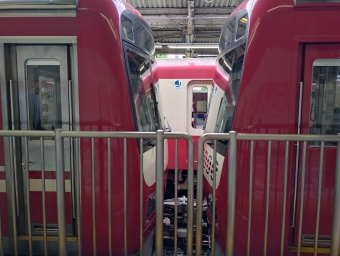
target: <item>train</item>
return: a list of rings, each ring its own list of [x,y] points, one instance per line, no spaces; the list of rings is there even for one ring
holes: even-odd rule
[[[215,67],[215,58],[177,58],[173,59],[157,59],[157,71],[160,94],[162,99],[163,113],[165,120],[165,126],[173,132],[185,132],[192,136],[194,140],[194,170],[197,170],[197,143],[198,139],[203,133],[203,129],[208,113],[209,100],[212,96],[212,83]],[[185,178],[188,167],[187,153],[188,148],[185,141],[178,140],[178,154],[177,169],[179,170],[180,184],[185,191],[186,188]],[[168,184],[173,183],[173,176],[172,171],[176,169],[175,162],[175,140],[168,140]]]
[[[0,29],[1,122],[0,130],[53,131],[59,128],[65,131],[130,131],[153,132],[164,127],[157,77],[154,42],[150,28],[144,19],[134,8],[124,1],[95,0],[9,1],[0,1],[1,22]],[[142,144],[136,139],[127,140],[127,178],[127,213],[123,209],[123,140],[111,140],[111,172],[108,168],[108,141],[103,139],[80,139],[80,162],[75,157],[75,140],[64,139],[65,163],[65,194],[67,249],[69,253],[88,255],[121,255],[138,253],[141,241],[146,244],[144,253],[151,255],[155,217],[155,164],[156,144],[154,139],[143,139]],[[44,138],[44,147],[40,148],[40,138],[14,138],[11,151],[8,138],[1,138],[0,145],[0,226],[4,252],[19,254],[27,250],[32,254],[54,253],[58,251],[56,236],[58,232],[55,157],[55,138]],[[139,190],[143,191],[143,209],[142,223],[139,222]],[[140,153],[143,160],[143,184],[141,189],[139,179]],[[164,155],[164,171],[167,167],[167,146]],[[40,154],[43,150],[46,162],[41,162]],[[139,232],[140,223],[143,227],[142,238]],[[16,179],[13,187],[11,181],[11,174]],[[126,213],[127,226],[122,225]],[[81,212],[77,211],[76,205],[81,205]],[[78,173],[75,168],[76,163],[80,166]],[[125,235],[129,237],[126,245],[124,239]],[[43,243],[47,234],[47,244]]]
[[[221,31],[219,50],[214,77],[214,87],[217,93],[212,95],[205,133],[228,133],[232,131],[239,133],[254,134],[336,135],[340,132],[339,118],[340,34],[332,25],[339,21],[340,1],[302,0],[280,0],[276,1],[256,0],[246,0],[228,17]],[[317,253],[329,253],[331,236],[337,147],[334,143],[309,142],[305,143],[289,142],[287,178],[287,191],[284,190],[285,160],[285,142],[272,141],[270,146],[265,141],[254,141],[252,164],[250,158],[251,141],[238,141],[237,146],[235,209],[235,226],[234,255],[294,255],[302,253],[306,255],[317,255]],[[204,146],[204,197],[208,205],[207,215],[211,223],[213,209],[212,202],[216,202],[216,256],[226,253],[227,200],[228,178],[228,162],[229,144],[228,140],[219,140],[214,151],[214,143],[207,141]],[[213,199],[213,175],[216,171],[216,197]],[[216,168],[214,171],[210,162],[216,152]],[[284,223],[283,234],[281,230],[281,223]],[[319,173],[319,165],[324,172]],[[250,180],[253,184],[250,190]],[[322,150],[323,157],[319,157]],[[250,165],[253,171],[251,176]]]

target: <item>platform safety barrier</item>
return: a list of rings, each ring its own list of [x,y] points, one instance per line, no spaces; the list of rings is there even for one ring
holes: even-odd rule
[[[318,189],[317,201],[315,238],[318,238],[319,234],[320,207],[324,150],[325,142],[332,142],[337,144],[335,181],[334,192],[334,206],[333,211],[330,256],[339,256],[340,234],[340,136],[334,135],[294,135],[282,134],[278,135],[272,134],[243,134],[232,131],[228,134],[207,133],[200,137],[198,144],[198,159],[197,182],[197,200],[196,209],[197,213],[196,232],[196,256],[201,256],[202,235],[202,208],[204,145],[207,140],[214,141],[213,170],[213,193],[212,197],[214,200],[216,193],[216,148],[217,140],[221,140],[228,141],[228,171],[227,212],[227,216],[221,216],[227,218],[226,237],[226,255],[234,255],[235,223],[235,214],[237,159],[237,141],[246,141],[250,142],[249,188],[248,219],[247,250],[247,256],[251,254],[250,242],[251,238],[252,210],[252,195],[254,164],[254,141],[262,141],[267,143],[268,151],[267,150],[266,191],[264,235],[263,255],[267,255],[268,235],[268,222],[270,187],[271,159],[272,141],[285,142],[284,171],[284,182],[283,195],[280,256],[284,256],[284,247],[285,227],[288,226],[286,213],[288,170],[289,142],[296,142],[296,148],[299,149],[300,143],[303,143],[302,150],[302,164],[300,201],[304,202],[304,193],[306,162],[306,154],[307,142],[320,142],[320,159]],[[301,255],[301,249],[303,209],[303,202],[299,210],[299,217],[297,255]],[[212,201],[212,246],[211,255],[214,255],[215,247],[215,200]],[[314,245],[314,255],[316,256],[318,252],[318,239]],[[295,189],[294,193],[295,201],[297,195]],[[297,180],[297,172],[294,179]],[[294,216],[296,213],[296,209],[294,209]]]
[[[95,217],[95,139],[107,139],[108,165],[108,212],[108,233],[109,243],[108,254],[112,256],[111,229],[111,194],[110,171],[112,166],[111,159],[111,139],[124,139],[124,145],[124,233],[124,254],[127,255],[128,240],[127,235],[127,139],[139,139],[140,152],[143,151],[143,138],[157,139],[156,154],[156,222],[155,237],[156,247],[155,252],[157,256],[163,254],[163,200],[164,186],[163,182],[164,162],[164,139],[176,139],[175,150],[176,154],[175,159],[177,163],[178,139],[185,139],[188,143],[188,211],[187,234],[187,255],[201,255],[202,241],[203,175],[204,145],[207,140],[214,141],[213,169],[216,170],[216,154],[217,140],[223,140],[228,141],[228,182],[227,209],[226,246],[225,250],[227,255],[234,255],[236,194],[237,146],[237,141],[250,141],[249,189],[253,187],[252,175],[254,164],[254,141],[266,141],[268,149],[268,161],[266,173],[270,176],[271,145],[273,141],[285,142],[283,206],[281,232],[281,254],[283,256],[285,228],[287,224],[286,209],[288,170],[289,143],[294,142],[302,143],[302,177],[301,184],[302,192],[305,181],[304,177],[306,165],[306,152],[307,142],[321,142],[320,159],[323,159],[325,142],[332,142],[337,143],[335,184],[334,191],[334,208],[332,220],[331,256],[339,255],[340,229],[340,136],[249,134],[239,134],[232,132],[225,134],[206,134],[201,137],[198,143],[198,158],[196,212],[196,237],[194,250],[194,225],[193,221],[194,207],[194,172],[193,168],[194,154],[194,145],[193,140],[187,133],[169,133],[161,131],[153,132],[92,132],[64,131],[57,129],[53,131],[0,131],[0,137],[5,137],[9,147],[10,167],[10,188],[6,188],[10,195],[12,236],[13,242],[13,254],[18,256],[17,232],[17,220],[16,216],[17,206],[17,183],[14,149],[14,138],[18,137],[25,138],[24,153],[25,159],[29,159],[28,144],[29,137],[39,137],[41,148],[41,161],[44,162],[44,138],[55,137],[56,159],[56,188],[58,207],[58,247],[59,255],[67,255],[66,241],[65,194],[64,146],[63,139],[68,138],[74,138],[75,156],[75,187],[71,191],[77,190],[75,201],[75,213],[77,217],[78,255],[81,255],[81,188],[80,184],[81,174],[79,163],[80,155],[80,138],[91,138],[92,174],[92,226],[96,226]],[[143,247],[142,232],[143,192],[142,188],[143,180],[143,161],[140,161],[140,227],[140,255],[142,255]],[[266,201],[263,251],[265,256],[267,247],[269,200],[269,179],[267,179],[266,188]],[[28,254],[33,255],[31,226],[31,217],[29,213],[27,217],[28,229]],[[250,240],[252,200],[249,200],[247,255],[250,255]],[[212,256],[215,250],[215,200],[213,200],[212,225]],[[301,251],[301,229],[303,214],[302,206],[299,212],[298,243],[298,256]],[[44,251],[47,255],[46,208],[43,197],[44,239]],[[320,199],[321,182],[319,181],[318,193],[317,218],[315,237],[318,237],[318,226],[320,215]],[[0,256],[4,255],[3,237],[1,223],[2,215],[0,210]],[[96,235],[94,227],[93,238],[93,255],[96,255]],[[216,194],[216,173],[214,170],[213,197],[214,199]],[[27,208],[30,213],[30,200],[28,195]],[[44,170],[42,166],[42,184],[44,183]],[[177,246],[177,237],[175,228],[175,249]],[[43,184],[41,194],[45,195],[45,188]],[[249,198],[252,198],[252,189],[249,190]],[[29,168],[29,162],[25,161],[27,171]],[[322,160],[319,167],[322,175]],[[175,202],[177,203],[177,194],[175,189]],[[27,195],[31,189],[27,185]],[[319,246],[315,242],[315,252]],[[300,196],[303,202],[303,191]],[[140,160],[144,156],[140,153]]]

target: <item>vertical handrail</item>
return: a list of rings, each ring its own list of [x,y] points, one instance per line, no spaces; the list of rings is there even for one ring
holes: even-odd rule
[[[140,184],[140,210],[139,214],[140,220],[139,234],[140,238],[140,247],[139,252],[140,256],[143,256],[143,226],[144,216],[143,211],[144,213],[143,206],[144,208],[143,201],[143,139],[141,139],[139,140],[140,144],[139,149],[140,147],[140,178],[139,176]]]
[[[13,141],[13,163],[14,173],[15,187],[15,191],[16,209],[16,215],[19,216],[19,203],[18,186],[17,167],[16,150],[15,137],[14,137],[10,139],[14,140]],[[9,80],[10,94],[10,102],[11,118],[11,122],[12,130],[15,130],[15,121],[14,112],[15,114],[14,107],[14,94],[13,81],[11,80]],[[12,162],[12,157],[11,160]]]
[[[213,197],[212,206],[212,223],[211,248],[211,255],[215,255],[215,241],[216,223],[216,165],[217,147],[217,142],[218,141],[214,140],[213,161],[213,188],[212,199]]]
[[[254,142],[252,139],[250,146],[250,157],[249,184],[249,194],[248,198],[249,202],[248,209],[248,233],[247,240],[248,238],[247,245],[247,256],[250,256],[250,250],[251,234],[251,230],[252,212],[252,199],[253,181],[253,171],[254,153]]]
[[[304,141],[303,146],[302,166],[301,178],[301,182],[300,201],[300,208],[299,217],[298,236],[298,242],[297,255],[300,256],[301,250],[302,231],[303,213],[304,195],[305,176],[306,162],[306,141]]]
[[[157,130],[156,133],[157,136],[156,141],[156,197],[156,232],[155,236],[156,240],[156,255],[163,255],[163,202],[164,194],[163,196],[164,190],[163,180],[164,168],[164,149],[163,130]]]
[[[196,256],[201,256],[202,254],[202,226],[203,196],[203,172],[204,150],[204,137],[201,137],[198,142],[198,161],[196,179],[197,179],[196,186],[196,239],[195,248]]]
[[[15,180],[13,172],[14,172],[13,165],[13,142],[12,137],[9,137],[9,148],[10,162],[9,160],[10,168],[10,175],[12,191],[11,192],[11,203],[12,215],[13,235],[14,255],[17,256],[18,254],[17,234],[17,218],[15,212],[16,212],[15,199],[15,195],[13,190],[15,185]]]
[[[270,179],[271,161],[271,141],[268,141],[267,163],[267,167],[266,184],[266,198],[265,217],[264,238],[264,251],[263,255],[266,256],[267,254],[267,246],[268,230],[269,212],[269,205],[270,187]]]
[[[28,137],[25,137],[25,165],[26,175],[26,179],[27,185],[26,183],[27,203],[27,219],[28,233],[29,251],[29,255],[31,256],[33,255],[32,240],[32,227],[31,218],[30,191],[30,186],[29,167],[29,156],[28,141]]]
[[[282,212],[282,218],[281,237],[281,247],[280,256],[283,256],[284,254],[284,237],[285,227],[286,209],[287,191],[288,173],[288,169],[289,151],[289,141],[286,141],[285,156],[284,175],[284,184],[283,193]]]
[[[124,165],[123,184],[123,191],[124,195],[123,200],[124,221],[124,256],[127,256],[128,251],[127,242],[127,140],[128,139],[124,138],[124,157]]]
[[[59,256],[67,256],[66,239],[66,229],[65,206],[65,189],[64,166],[64,152],[63,139],[61,136],[62,129],[57,128],[59,129],[55,129],[55,134],[56,156],[56,175],[57,195],[57,199],[58,221],[58,236]]]
[[[301,142],[297,141],[296,148],[295,168],[294,181],[294,188],[293,201],[293,205],[292,222],[291,227],[295,227],[296,217],[297,196],[298,182],[299,159],[300,147],[300,143]],[[301,124],[302,110],[303,82],[299,82],[299,100],[298,117],[297,124],[298,122],[297,133],[299,136],[301,132]]]
[[[46,193],[45,186],[45,165],[44,146],[44,138],[42,137],[40,137],[41,159],[41,175],[42,193],[42,197],[43,223],[43,227],[44,245],[44,254],[45,256],[48,255],[47,244],[47,237],[46,218],[46,206],[45,191]]]
[[[194,172],[193,168],[194,158],[194,142],[191,136],[187,139],[188,143],[188,195],[188,200],[187,205],[188,209],[187,224],[187,256],[192,256],[193,254],[193,219],[194,211],[193,207],[194,203]]]
[[[108,233],[109,251],[109,256],[112,256],[112,219],[111,215],[112,209],[111,187],[111,146],[111,140],[112,139],[108,138],[108,227],[109,231]]]
[[[338,256],[339,254],[339,250],[340,234],[339,229],[340,231],[340,142],[337,143],[336,164],[335,182],[334,191],[334,204],[333,213],[332,226],[332,230],[330,256]]]
[[[321,200],[322,186],[322,181],[323,167],[324,149],[324,143],[323,141],[321,142],[320,155],[319,176],[318,183],[317,205],[316,214],[316,224],[315,233],[314,252],[314,256],[317,256],[318,246],[319,229],[320,213]]]
[[[175,214],[174,223],[174,250],[175,254],[177,253],[178,241],[177,233],[178,225],[178,139],[176,139],[175,142],[175,185],[174,183],[175,190],[174,188],[175,196],[175,209],[174,216]]]
[[[230,256],[234,255],[234,241],[235,219],[236,197],[236,177],[237,155],[237,132],[231,131],[230,134],[230,139],[228,149],[228,200],[227,204],[228,208],[227,213],[227,225],[226,246],[226,254]]]
[[[91,172],[92,178],[91,176],[92,183],[92,193],[91,191],[92,197],[92,214],[93,240],[93,255],[95,256],[97,255],[96,244],[96,192],[95,171],[95,143],[94,138],[91,138],[91,159],[92,159],[91,163],[92,165]]]
[[[77,194],[77,236],[78,242],[77,240],[78,246],[78,256],[80,256],[82,255],[81,244],[82,239],[81,234],[81,197],[81,190],[82,192],[81,179],[80,160],[80,138],[76,138],[75,143],[76,143],[75,158],[76,159],[75,164],[75,168],[77,176],[76,181],[76,185],[77,191],[76,196]]]

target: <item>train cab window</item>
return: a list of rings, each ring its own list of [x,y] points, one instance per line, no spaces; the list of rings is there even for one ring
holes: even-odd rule
[[[154,42],[153,38],[143,25],[136,21],[136,39],[138,44],[150,52],[153,52],[154,46]]]
[[[238,97],[241,79],[243,70],[244,54],[245,44],[242,44],[233,50],[234,54],[234,59],[232,67],[230,73],[230,79],[226,87],[224,96],[221,100],[216,121],[214,129],[214,133],[229,133],[231,130]],[[226,147],[218,147],[218,151],[223,155]],[[223,141],[218,141],[224,145],[227,145],[227,142]]]
[[[203,126],[207,116],[207,110],[208,92],[208,88],[205,86],[194,86],[192,92],[192,127],[198,129],[203,129]]]
[[[233,19],[227,27],[222,34],[220,38],[219,47],[220,51],[221,51],[230,45],[231,45],[232,41],[234,41],[234,34],[236,19]]]
[[[246,14],[240,18],[238,22],[238,26],[236,36],[236,40],[237,40],[244,36],[246,31],[246,28],[248,20],[248,15]]]
[[[53,59],[30,59],[26,61],[26,79],[28,91],[29,123],[30,130],[53,130],[57,128],[62,128],[60,93],[60,61]]]
[[[136,115],[138,130],[142,132],[148,132],[155,131],[156,127],[154,106],[152,98],[152,87],[149,59],[144,57],[137,53],[131,50],[127,50],[129,70],[130,90],[132,94],[132,98],[134,109]]]
[[[123,16],[122,15],[121,21],[122,29],[124,36],[128,39],[133,40],[133,31],[132,22],[127,18]]]
[[[313,65],[313,69],[310,108],[310,115],[309,132],[310,134],[333,135],[340,133],[340,59],[319,59],[314,61]],[[319,145],[321,143],[311,142],[312,145]]]

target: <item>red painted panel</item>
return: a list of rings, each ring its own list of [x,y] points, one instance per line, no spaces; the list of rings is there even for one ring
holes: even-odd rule
[[[216,66],[211,63],[206,64],[200,64],[200,65],[192,63],[166,63],[168,64],[162,63],[162,65],[158,65],[157,67],[158,75],[160,79],[194,79],[192,80],[199,79],[211,79],[213,76],[213,74]]]

